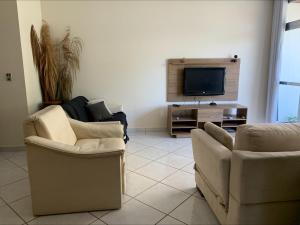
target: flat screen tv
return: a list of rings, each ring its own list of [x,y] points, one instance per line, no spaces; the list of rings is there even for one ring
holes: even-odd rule
[[[224,95],[225,93],[224,87],[225,73],[225,68],[217,67],[219,68],[185,68],[184,71],[184,84],[183,91],[185,96],[209,96]]]

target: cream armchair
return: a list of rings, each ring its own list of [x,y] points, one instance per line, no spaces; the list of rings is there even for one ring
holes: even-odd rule
[[[227,132],[211,123],[205,123],[205,130],[196,129],[192,131],[193,152],[195,161],[195,179],[198,187],[202,193],[221,224],[299,224],[300,220],[300,124],[260,125],[243,125],[238,127],[236,135],[235,144],[232,137]]]
[[[100,210],[116,209],[121,207],[121,195],[124,190],[124,155],[125,145],[123,139],[123,127],[118,123],[85,123],[67,118],[66,114],[60,106],[50,106],[29,117],[24,123],[25,143],[27,147],[28,169],[31,187],[33,213],[36,215],[41,215]]]

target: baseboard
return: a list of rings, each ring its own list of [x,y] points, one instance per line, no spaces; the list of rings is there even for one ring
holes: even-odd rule
[[[128,132],[129,134],[132,133],[140,133],[155,132],[167,132],[167,128],[128,128]]]
[[[167,128],[146,128],[146,132],[167,132]]]
[[[24,145],[22,146],[0,146],[0,152],[4,152],[11,151],[9,152],[16,151],[23,151],[25,150],[25,146]]]

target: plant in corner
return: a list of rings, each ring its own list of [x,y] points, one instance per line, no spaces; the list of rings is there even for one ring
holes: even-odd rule
[[[44,20],[40,32],[40,40],[33,25],[31,27],[31,44],[34,64],[38,72],[42,95],[44,105],[59,104],[65,100],[69,100],[72,96],[72,89],[74,80],[76,77],[77,72],[80,68],[79,57],[82,50],[82,41],[77,37],[71,38],[70,29],[68,28],[64,37],[61,41],[53,42],[51,38],[49,26]]]

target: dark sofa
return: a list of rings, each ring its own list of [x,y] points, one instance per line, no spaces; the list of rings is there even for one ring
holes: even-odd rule
[[[124,112],[120,112],[114,113],[110,119],[99,121],[93,121],[93,120],[86,108],[86,106],[88,103],[88,99],[83,96],[78,96],[71,100],[63,103],[61,106],[69,116],[73,119],[75,119],[84,122],[97,122],[116,121],[120,121],[121,123],[124,127],[124,140],[126,144],[129,140],[129,138],[127,134],[127,129],[128,125],[126,117],[126,115]]]

